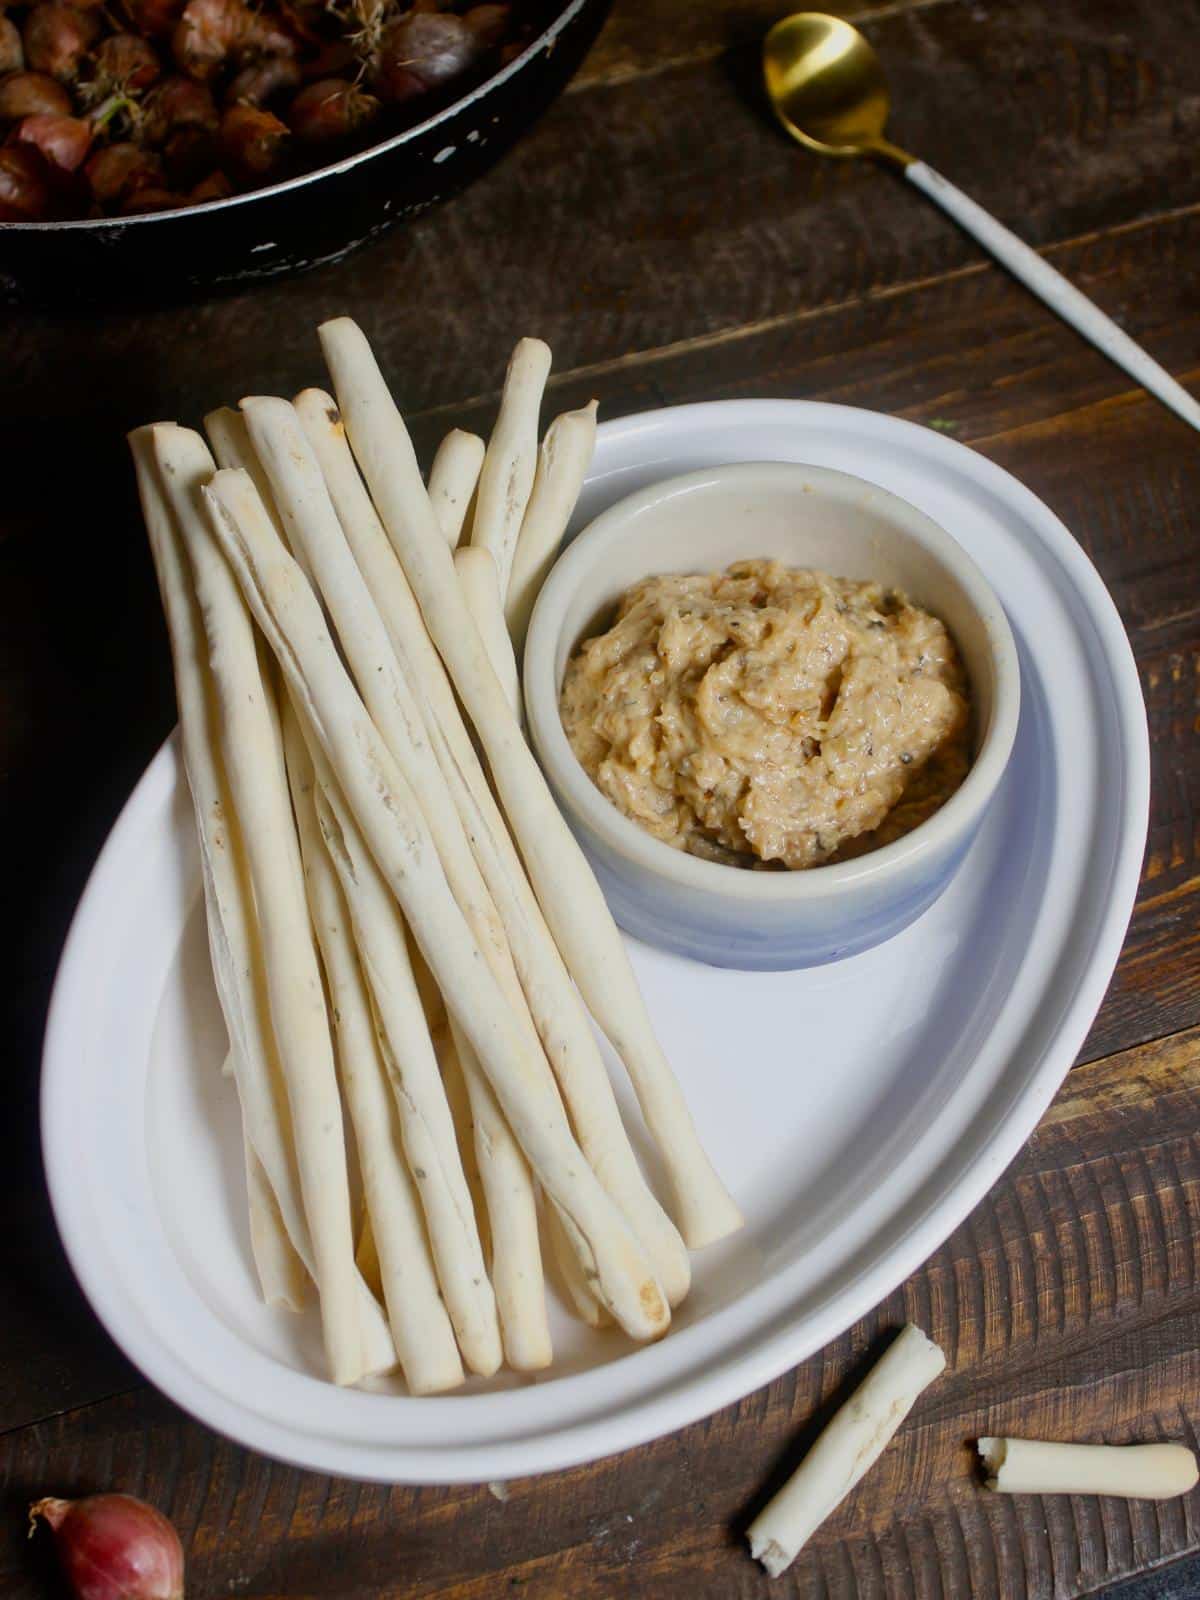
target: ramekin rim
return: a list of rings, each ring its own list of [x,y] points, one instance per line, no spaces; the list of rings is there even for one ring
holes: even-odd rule
[[[606,846],[641,871],[694,893],[772,905],[816,903],[868,882],[876,887],[906,875],[925,858],[940,856],[971,831],[994,795],[1012,752],[1020,706],[1020,675],[1015,643],[1003,606],[973,559],[943,526],[909,501],[857,475],[813,463],[746,461],[704,467],[666,478],[632,492],[598,514],[567,546],[545,582],[529,624],[523,671],[528,727],[538,756],[561,805]],[[936,813],[900,839],[848,861],[793,872],[756,872],[708,861],[658,840],[621,812],[595,785],[572,750],[561,721],[554,661],[565,612],[589,569],[597,546],[611,542],[628,522],[669,498],[753,475],[815,479],[870,491],[876,501],[903,513],[902,532],[932,555],[960,585],[982,625],[992,660],[994,688],[990,719],[964,782]],[[921,534],[906,523],[918,523]]]

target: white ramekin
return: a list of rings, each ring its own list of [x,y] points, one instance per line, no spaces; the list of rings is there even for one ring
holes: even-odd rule
[[[524,687],[530,736],[556,797],[594,867],[619,925],[637,937],[691,959],[729,968],[780,969],[820,964],[871,947],[898,932],[936,900],[962,861],[1004,772],[1015,738],[1020,702],[1019,668],[1013,638],[999,601],[973,562],[947,532],[904,500],[846,473],[814,467],[766,461],[711,468],[652,485],[604,511],[570,544],[547,580],[531,620],[524,658]],[[601,629],[621,593],[649,575],[722,570],[734,560],[763,557],[896,587],[944,621],[958,644],[971,685],[976,733],[974,762],[961,787],[937,813],[904,838],[852,861],[791,873],[760,873],[699,859],[656,840],[623,814],[595,787],[573,754],[557,708],[564,668],[577,643]]]

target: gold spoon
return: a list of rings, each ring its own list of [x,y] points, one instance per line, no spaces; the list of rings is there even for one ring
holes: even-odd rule
[[[932,199],[1052,309],[1188,423],[1200,430],[1200,405],[1153,358],[1032,249],[929,166],[883,137],[890,102],[880,59],[860,32],[842,19],[818,13],[797,13],[778,22],[764,40],[763,61],[766,90],[777,117],[791,138],[817,153],[837,157],[869,156],[899,168],[911,183]]]

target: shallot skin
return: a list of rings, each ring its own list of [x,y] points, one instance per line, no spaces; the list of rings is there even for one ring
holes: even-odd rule
[[[183,76],[172,76],[164,80],[146,100],[142,131],[145,142],[153,146],[162,145],[173,131],[186,126],[197,126],[215,131],[219,125],[220,117],[211,92],[207,87]]]
[[[31,144],[18,144],[0,146],[0,222],[44,221],[50,213],[53,201],[51,170],[42,153]]]
[[[134,188],[121,203],[120,214],[130,216],[177,209],[186,204],[185,197],[169,189],[151,186]]]
[[[171,48],[177,66],[191,77],[203,82],[215,76],[242,41],[250,25],[250,13],[241,0],[189,0],[173,33]]]
[[[125,1494],[101,1494],[74,1501],[48,1497],[30,1506],[31,1527],[39,1516],[53,1529],[60,1561],[78,1600],[183,1600],[184,1553],[172,1523],[151,1505]]]
[[[20,31],[12,20],[0,13],[0,76],[21,71],[25,65],[23,45]]]
[[[194,124],[178,127],[169,135],[162,148],[164,166],[172,184],[181,189],[190,189],[219,165],[220,148],[217,134],[211,130]]]
[[[136,32],[155,40],[169,38],[178,21],[183,9],[184,0],[125,0],[125,8]]]
[[[503,44],[511,26],[512,18],[512,5],[487,3],[474,6],[464,14],[464,21],[486,48],[496,48]]]
[[[475,66],[483,48],[480,39],[458,15],[414,12],[389,26],[383,36],[376,66],[376,82],[382,97],[393,102],[400,102],[426,90],[440,88]]]
[[[106,84],[132,92],[140,92],[152,86],[161,76],[162,67],[154,47],[145,39],[131,33],[117,33],[104,38],[93,52],[97,73]]]
[[[131,141],[109,145],[96,152],[86,163],[84,171],[96,202],[104,208],[125,203],[139,189],[159,189],[163,183],[163,166],[160,158]]]
[[[233,192],[233,185],[225,174],[218,169],[209,174],[206,178],[192,188],[187,198],[191,204],[199,204],[228,198]]]
[[[250,106],[235,105],[226,110],[221,118],[220,139],[226,164],[247,179],[254,180],[265,176],[276,166],[281,156],[284,143],[289,136],[287,125],[268,111]]]
[[[288,116],[290,128],[301,139],[317,142],[345,137],[374,117],[380,107],[375,98],[345,80],[325,79],[311,84],[299,92],[293,100]]]
[[[226,104],[243,104],[260,107],[279,95],[298,88],[302,80],[301,68],[293,57],[269,55],[242,68],[226,87],[224,98]]]
[[[43,0],[29,12],[23,31],[24,55],[30,69],[50,76],[63,83],[73,83],[82,60],[99,33],[99,23],[95,16],[54,0]]]
[[[28,115],[41,113],[70,116],[72,109],[71,99],[66,89],[52,77],[31,70],[13,74],[0,82],[0,122],[20,119]]]
[[[13,140],[35,146],[52,166],[66,173],[74,173],[86,158],[91,148],[93,133],[91,126],[83,119],[41,113],[27,117],[14,129]]]

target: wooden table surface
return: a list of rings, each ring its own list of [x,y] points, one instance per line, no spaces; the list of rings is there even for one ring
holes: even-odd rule
[[[57,1593],[44,1540],[25,1541],[22,1510],[30,1496],[116,1486],[151,1497],[174,1518],[187,1545],[193,1596],[649,1598],[733,1600],[769,1592],[740,1539],[747,1518],[880,1335],[910,1315],[946,1346],[951,1371],[925,1398],[878,1469],[828,1522],[774,1594],[837,1597],[1195,1596],[1199,1581],[1200,1496],[1167,1503],[988,1497],[975,1484],[968,1441],[989,1430],[1101,1439],[1195,1438],[1200,1422],[1200,922],[1200,441],[993,266],[935,210],[885,171],[806,158],[775,135],[754,102],[756,43],[780,0],[622,0],[573,88],[498,168],[456,201],[338,266],[201,305],[133,314],[9,314],[0,409],[5,468],[0,529],[0,755],[6,824],[5,1116],[0,1121],[0,1593],[19,1598]],[[542,1480],[516,1481],[503,1505],[484,1488],[386,1489],[289,1470],[209,1433],[144,1384],[93,1319],[68,1272],[49,1214],[35,1136],[38,1053],[49,984],[73,903],[117,810],[174,718],[165,642],[121,438],[128,426],[165,415],[189,420],[247,391],[291,393],[319,372],[314,324],[337,311],[359,317],[395,378],[423,450],[452,422],[487,422],[513,336],[536,331],[554,346],[561,403],[598,395],[604,416],[703,397],[790,396],[851,402],[942,428],[1020,476],[1060,514],[1104,575],[1129,629],[1149,710],[1154,769],[1150,835],[1138,905],[1111,990],[1061,1095],[1008,1174],[917,1274],[819,1356],[723,1413],[631,1454]],[[894,81],[894,132],[1037,246],[1185,382],[1200,379],[1200,0],[899,0],[857,8]]]

